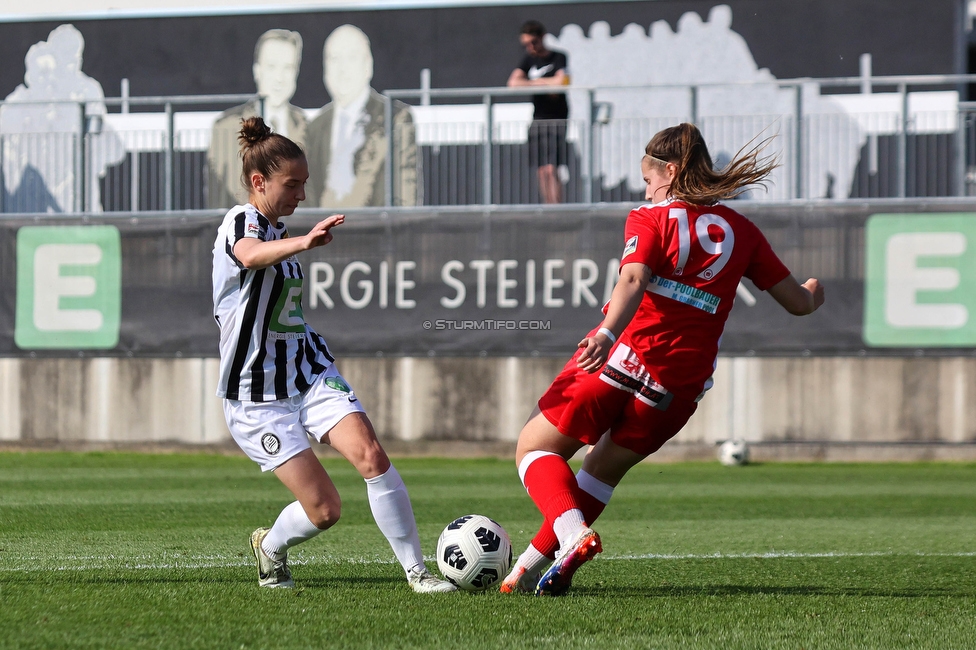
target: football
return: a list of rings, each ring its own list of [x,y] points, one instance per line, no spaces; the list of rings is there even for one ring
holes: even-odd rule
[[[738,466],[746,464],[749,459],[749,450],[747,444],[742,440],[727,440],[720,445],[719,450],[719,459],[722,464],[726,466]]]
[[[463,590],[473,592],[487,590],[499,583],[509,572],[512,560],[511,540],[503,527],[491,519],[481,515],[465,515],[454,520],[442,531],[437,544],[437,564],[443,576]]]

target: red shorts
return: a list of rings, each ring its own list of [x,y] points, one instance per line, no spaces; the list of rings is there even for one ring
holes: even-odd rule
[[[656,451],[682,428],[697,408],[697,402],[675,396],[653,379],[627,345],[619,343],[612,350],[607,363],[600,372],[591,374],[578,369],[576,363],[581,350],[570,360],[539,401],[539,408],[546,418],[563,434],[590,445],[594,444],[609,430],[613,443],[645,457]]]

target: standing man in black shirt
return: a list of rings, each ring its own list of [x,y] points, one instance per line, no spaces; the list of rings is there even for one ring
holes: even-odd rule
[[[538,169],[540,192],[545,203],[562,203],[562,186],[557,171],[558,166],[567,163],[566,140],[566,127],[568,115],[568,105],[565,93],[533,95],[534,117],[528,135],[530,164]],[[542,42],[546,31],[541,22],[530,20],[523,25],[520,32],[520,40],[527,53],[520,64],[511,74],[506,84],[510,87],[535,86],[560,86],[568,84],[567,59],[565,53],[548,50]]]

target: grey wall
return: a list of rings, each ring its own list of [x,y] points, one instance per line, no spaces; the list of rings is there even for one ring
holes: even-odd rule
[[[754,459],[898,460],[931,459],[976,459],[976,357],[890,358],[853,357],[788,358],[721,357],[714,385],[685,429],[654,457],[660,460],[714,458],[716,442],[737,436],[753,443]],[[233,448],[214,389],[217,379],[217,359],[5,359],[0,359],[0,447],[52,447],[84,448],[168,446]],[[441,455],[485,453],[511,456],[519,429],[539,397],[565,361],[561,358],[423,358],[341,359],[338,367],[355,388],[385,445],[393,452]]]

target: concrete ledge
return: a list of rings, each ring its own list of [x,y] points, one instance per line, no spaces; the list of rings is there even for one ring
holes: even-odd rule
[[[904,443],[899,442],[877,443],[848,443],[824,441],[804,442],[769,442],[749,443],[750,463],[795,462],[867,463],[913,462],[976,462],[976,444]],[[107,443],[95,441],[29,441],[25,443],[0,442],[0,452],[111,452],[161,454],[186,453],[215,454],[245,457],[234,443],[207,445],[173,442],[151,443]],[[457,441],[394,441],[384,441],[384,447],[391,457],[466,458],[496,458],[514,462],[515,448],[513,443]],[[689,444],[672,441],[643,462],[650,464],[661,464],[683,462],[717,462],[717,444]],[[327,446],[313,444],[313,450],[320,458],[340,458],[339,454]],[[581,450],[576,459],[581,460],[586,450]]]
[[[715,373],[715,383],[686,427],[654,457],[654,461],[713,460],[720,441],[735,438],[750,441],[754,460],[976,460],[976,357],[822,357],[796,358],[721,357]],[[214,396],[218,367],[216,358],[123,359],[119,358],[52,359],[1,358],[0,373],[0,448],[157,450],[193,448],[216,451],[235,448],[223,420],[221,400]],[[520,428],[565,360],[552,358],[382,358],[342,358],[337,366],[356,391],[385,447],[394,455],[512,457]]]

